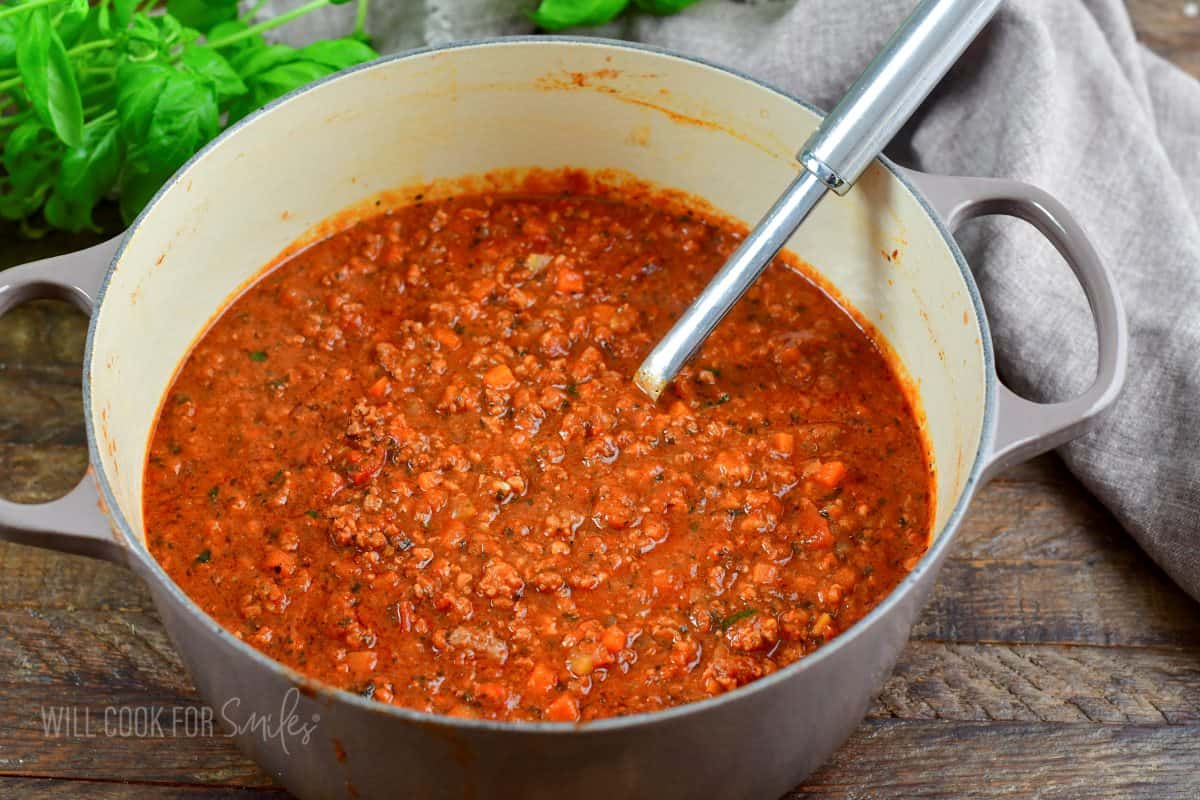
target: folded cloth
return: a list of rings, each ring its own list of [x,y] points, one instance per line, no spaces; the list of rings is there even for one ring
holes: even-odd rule
[[[1078,217],[1118,279],[1132,331],[1129,383],[1114,412],[1100,428],[1059,451],[1070,469],[1174,580],[1200,600],[1200,342],[1200,84],[1138,44],[1124,5],[1120,0],[1009,0],[888,152],[911,167],[945,174],[1008,177],[1036,184],[1054,193]],[[593,33],[647,42],[736,68],[826,108],[831,106],[915,4],[915,0],[704,0],[673,17],[631,14]],[[1059,257],[1021,222],[983,220],[960,231],[960,243],[979,280],[998,345],[999,371],[1015,390],[1038,400],[1063,399],[1085,387],[1094,373],[1095,345],[1092,322],[1081,292]],[[422,3],[375,3],[370,29],[384,52],[490,35],[530,32],[526,0],[426,0]],[[345,18],[302,19],[311,26],[346,25]],[[302,39],[328,27],[293,32]]]

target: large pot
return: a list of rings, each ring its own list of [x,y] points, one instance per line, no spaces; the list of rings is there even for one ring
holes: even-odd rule
[[[224,133],[183,168],[122,237],[83,252],[16,268],[0,275],[0,310],[33,295],[69,296],[91,314],[83,384],[91,468],[89,477],[62,500],[34,507],[0,501],[0,527],[8,539],[108,558],[128,566],[148,584],[163,622],[204,699],[241,730],[237,741],[266,770],[300,797],[745,798],[773,798],[797,784],[849,736],[896,660],[975,492],[998,469],[1075,437],[1113,402],[1123,381],[1127,331],[1111,277],[1070,215],[1045,192],[1014,182],[927,176],[879,160],[846,197],[827,197],[790,245],[887,337],[917,390],[927,423],[937,480],[934,543],[913,572],[865,619],[809,657],[734,692],[666,711],[576,724],[471,721],[417,713],[318,684],[262,655],[223,629],[173,583],[145,547],[141,506],[144,460],[158,405],[192,342],[228,300],[281,251],[326,218],[384,189],[516,166],[620,168],[660,185],[695,194],[751,224],[796,173],[793,151],[819,123],[816,109],[750,78],[695,60],[627,44],[589,39],[528,38],[483,42],[386,58],[296,92]],[[1046,406],[1021,399],[998,381],[981,297],[951,233],[961,220],[985,214],[1010,214],[1031,221],[1065,257],[1087,292],[1097,323],[1100,365],[1094,385],[1076,400]],[[269,716],[281,730],[248,723]]]

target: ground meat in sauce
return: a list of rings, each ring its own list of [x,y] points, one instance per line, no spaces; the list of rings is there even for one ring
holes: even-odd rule
[[[275,659],[323,681],[387,702],[438,713],[495,719],[572,721],[661,709],[728,691],[790,664],[849,627],[891,590],[927,548],[933,481],[918,426],[888,361],[851,318],[794,268],[778,261],[754,287],[656,406],[639,393],[630,377],[648,350],[742,238],[729,226],[645,196],[568,194],[480,195],[417,203],[357,224],[286,261],[235,302],[195,347],[166,398],[150,448],[144,517],[151,551],[184,590],[227,628]]]

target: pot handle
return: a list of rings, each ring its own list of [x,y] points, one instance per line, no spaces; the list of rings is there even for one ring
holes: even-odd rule
[[[126,549],[113,531],[104,512],[93,474],[93,467],[89,465],[88,472],[75,488],[59,499],[39,504],[22,504],[0,498],[0,539],[124,562]],[[0,272],[0,316],[21,302],[46,297],[68,300],[90,315],[93,311],[101,283],[123,237],[118,236],[93,247],[11,268]]]
[[[1028,222],[1047,238],[1071,268],[1087,297],[1095,322],[1098,346],[1098,369],[1093,384],[1075,399],[1054,403],[1039,403],[1023,398],[999,382],[996,429],[986,457],[985,480],[1007,467],[1059,446],[1085,433],[1113,405],[1125,383],[1129,337],[1126,318],[1112,273],[1106,268],[1080,224],[1057,199],[1038,187],[1012,180],[932,175],[905,169],[904,174],[929,202],[952,232],[965,222],[981,216],[1008,215]]]

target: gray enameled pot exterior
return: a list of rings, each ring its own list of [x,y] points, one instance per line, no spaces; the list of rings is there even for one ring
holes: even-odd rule
[[[337,90],[343,75],[287,98],[228,132],[191,162],[124,236],[84,252],[19,267],[0,274],[0,313],[25,298],[49,294],[66,297],[93,311],[85,400],[94,475],[61,501],[34,507],[0,501],[0,534],[9,539],[108,558],[128,565],[146,582],[165,626],[203,697],[256,761],[300,797],[543,798],[773,798],[797,784],[849,736],[899,655],[917,612],[926,599],[972,495],[997,469],[1075,437],[1111,405],[1124,379],[1127,333],[1111,277],[1070,215],[1041,189],[1006,181],[934,177],[878,162],[876,180],[910,195],[966,289],[963,336],[977,336],[983,379],[970,455],[931,549],[899,587],[862,621],[806,659],[732,693],[659,713],[599,721],[579,726],[544,723],[495,723],[445,718],[407,711],[313,683],[240,642],[198,609],[158,567],[131,526],[106,447],[145,445],[114,440],[96,378],[96,316],[122,313],[138,295],[112,294],[115,270],[146,269],[128,264],[131,240],[170,223],[163,208],[204,173],[206,156],[238,141],[243,132],[293,113],[308,92]],[[1045,406],[1012,395],[996,378],[983,305],[949,231],[965,219],[985,214],[1010,214],[1030,221],[1058,248],[1081,281],[1096,316],[1100,361],[1095,384],[1076,400]],[[487,59],[492,52],[528,59],[596,58],[653,62],[694,82],[751,86],[805,115],[807,107],[740,76],[676,56],[620,43],[541,38],[483,43],[386,59],[361,71],[366,78],[408,59]],[[108,509],[111,530],[96,506]]]

